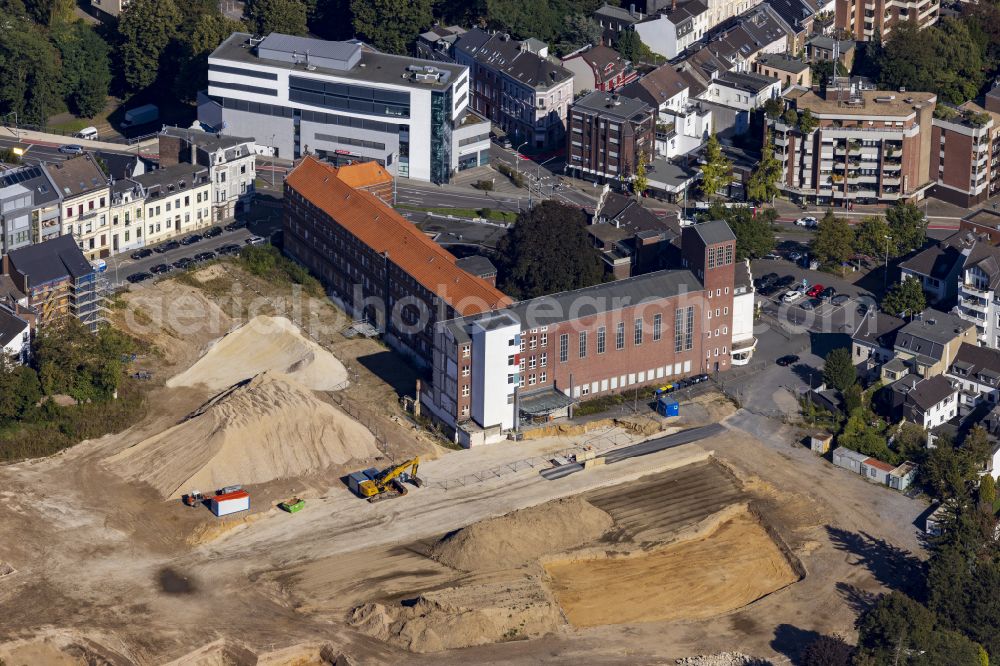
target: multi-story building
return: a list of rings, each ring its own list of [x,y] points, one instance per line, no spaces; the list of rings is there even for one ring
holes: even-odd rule
[[[622,185],[631,180],[642,154],[647,161],[652,159],[655,148],[654,142],[656,118],[655,110],[644,102],[611,93],[595,91],[577,100],[571,107],[568,133],[566,137],[566,170],[578,177],[597,180],[602,182],[615,181]]]
[[[57,162],[46,165],[49,178],[60,194],[62,211],[61,220],[63,235],[72,235],[83,252],[91,260],[109,256],[111,252],[111,236],[108,216],[110,196],[110,186],[106,176],[92,155],[85,153],[61,162]]]
[[[932,132],[929,179],[935,183],[929,191],[932,196],[966,208],[971,208],[1000,193],[1000,113],[987,111],[973,102],[967,102],[956,108],[938,104],[932,122]]]
[[[707,89],[701,96],[703,105],[709,109],[712,115],[712,131],[723,137],[745,134],[750,126],[750,116],[752,111],[764,105],[769,100],[781,97],[781,83],[777,78],[745,72],[730,71],[722,73],[712,80]]]
[[[1000,300],[1000,248],[988,242],[977,242],[966,257],[959,277],[958,292],[958,304],[954,311],[966,321],[975,324],[979,344],[996,349],[1000,348]]]
[[[837,61],[849,72],[853,66],[856,48],[856,43],[852,40],[836,39],[826,35],[815,35],[808,40],[805,45],[805,59],[812,64],[829,61]]]
[[[710,13],[707,5],[700,0],[689,0],[684,3],[661,13],[651,15],[635,24],[633,28],[643,41],[652,51],[669,59],[673,59],[702,39],[711,26],[709,20]]]
[[[60,195],[43,167],[35,165],[11,169],[0,173],[0,253],[5,253],[34,242],[39,242],[60,234]]]
[[[960,416],[966,416],[981,404],[988,403],[994,408],[1000,401],[1000,350],[987,348],[972,344],[962,344],[946,375],[954,387],[959,391],[958,400]]]
[[[913,319],[896,332],[893,360],[902,363],[908,373],[925,378],[944,374],[955,358],[961,345],[965,343],[976,343],[976,327],[956,314],[946,313],[931,309],[927,309],[921,312],[913,314]]]
[[[127,177],[126,179],[112,181],[110,195],[109,216],[111,220],[112,246],[112,253],[128,252],[144,246],[143,227],[143,215],[146,192],[141,184]]]
[[[593,12],[592,17],[602,29],[604,45],[611,47],[615,46],[621,37],[622,30],[632,30],[635,24],[642,19],[644,15],[633,8],[629,9],[605,3]]]
[[[673,65],[667,64],[655,69],[636,81],[618,90],[622,96],[643,101],[658,111],[656,134],[656,153],[668,158],[689,153],[703,144],[712,130],[712,111],[694,98],[697,93],[707,89],[686,72]]]
[[[727,63],[725,70],[752,71],[755,60],[763,54],[788,52],[799,34],[788,25],[768,2],[748,8],[725,27],[712,32],[708,37],[706,47],[718,58]]]
[[[624,59],[619,53],[604,45],[599,44],[594,46],[587,46],[561,59],[562,65],[573,74],[573,87],[574,95],[595,90],[613,91],[638,79],[638,74],[630,62]]]
[[[27,307],[31,309],[39,326],[73,315],[91,329],[95,331],[102,318],[99,302],[101,297],[97,272],[81,251],[71,235],[62,235],[50,240],[20,248],[4,255],[2,262],[3,273],[18,291],[27,296]]]
[[[177,236],[190,233],[211,226],[213,222],[212,209],[212,193],[217,184],[210,179],[208,168],[197,164],[177,164],[138,176],[135,180],[146,194],[143,201],[145,212],[142,222],[145,245],[153,245]]]
[[[518,41],[505,34],[497,33],[491,34],[477,28],[466,32],[455,41],[451,54],[457,63],[468,68],[470,80],[471,109],[509,135],[515,146],[525,143],[536,148],[552,148],[560,146],[565,137],[567,107],[573,100],[574,73],[549,59],[547,45],[535,39]]]
[[[790,111],[767,122],[774,132],[775,155],[782,163],[781,189],[794,198],[824,206],[849,206],[853,204],[888,204],[922,198],[930,183],[927,176],[931,149],[931,119],[936,101],[935,94],[922,92],[904,93],[864,89],[853,83],[848,87],[828,86],[825,92],[795,87],[785,92],[784,99]],[[808,111],[816,126],[804,133],[801,121]]]
[[[920,282],[928,303],[946,309],[956,298],[961,273],[967,256],[976,244],[986,237],[969,230],[960,230],[940,241],[935,241],[927,248],[899,264],[902,279],[916,279]]]
[[[370,192],[355,189],[337,177],[337,168],[308,156],[285,179],[284,243],[287,252],[314,272],[353,317],[366,320],[377,328],[390,343],[412,357],[417,364],[428,365],[432,356],[433,330],[436,321],[493,310],[505,306],[510,300],[486,281],[463,271],[456,264],[456,258]]]
[[[766,54],[759,57],[755,63],[755,73],[765,76],[778,79],[781,83],[782,89],[792,86],[799,86],[808,88],[812,86],[810,64],[800,59],[783,54]]]
[[[459,165],[459,141],[475,139],[474,144],[463,144],[464,151],[479,154],[489,146],[489,126],[479,118],[465,118],[469,103],[469,71],[463,66],[379,53],[354,42],[332,42],[273,33],[262,40],[237,32],[225,40],[209,57],[209,92],[199,103],[199,120],[206,125],[239,135],[253,137],[267,152],[291,160],[311,153],[338,164],[361,160],[376,160],[394,175],[438,183],[447,182]]]
[[[835,27],[839,32],[844,33],[859,41],[868,41],[876,37],[883,40],[887,39],[896,25],[906,22],[914,23],[920,28],[924,28],[935,23],[938,19],[940,6],[939,0],[835,0]]]
[[[257,146],[254,139],[204,132],[200,130],[171,127],[164,127],[159,136],[160,167],[169,167],[181,164],[197,165],[208,169],[212,185],[211,205],[213,218],[216,222],[232,219],[237,213],[248,210],[255,192]]]

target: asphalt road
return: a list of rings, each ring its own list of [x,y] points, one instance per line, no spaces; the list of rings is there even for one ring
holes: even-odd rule
[[[0,148],[13,148],[19,146],[27,149],[22,158],[22,163],[29,165],[36,165],[43,162],[51,163],[63,161],[73,156],[59,152],[58,146],[51,146],[35,143],[24,144],[12,137],[1,137],[0,142]],[[121,154],[134,154],[136,149],[129,150],[124,147],[120,150],[100,151]],[[67,136],[63,145],[72,144],[75,140]]]

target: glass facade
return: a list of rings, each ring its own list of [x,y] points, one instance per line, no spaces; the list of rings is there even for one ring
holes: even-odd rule
[[[445,183],[449,180],[451,168],[452,134],[452,121],[451,117],[452,105],[452,87],[440,92],[436,91],[432,92],[431,103],[431,139],[430,180],[435,183]]]
[[[336,110],[384,116],[409,117],[410,113],[409,93],[377,89],[366,86],[353,85],[289,76],[289,100]]]

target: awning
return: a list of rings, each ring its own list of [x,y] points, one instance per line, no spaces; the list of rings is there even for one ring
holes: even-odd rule
[[[545,415],[566,408],[575,402],[572,398],[553,388],[546,388],[527,393],[519,394],[519,409],[521,413],[531,416]]]

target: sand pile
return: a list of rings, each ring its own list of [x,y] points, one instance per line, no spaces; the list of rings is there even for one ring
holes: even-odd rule
[[[190,387],[201,385],[213,390],[223,390],[266,371],[273,371],[289,375],[302,385],[315,390],[331,390],[347,381],[347,371],[336,357],[302,334],[299,328],[286,318],[261,315],[218,340],[201,359],[188,369],[167,381],[167,387]]]
[[[535,638],[555,631],[562,623],[560,612],[551,596],[536,576],[529,576],[514,580],[490,581],[470,581],[460,586],[426,593],[406,605],[389,606],[377,603],[365,604],[351,612],[350,623],[364,633],[377,639],[395,644],[414,652],[432,652],[526,638]]]
[[[178,498],[193,488],[205,492],[231,484],[253,484],[320,471],[329,467],[379,456],[373,433],[338,409],[320,400],[308,389],[289,377],[266,373],[221,395],[179,424],[109,458],[108,466],[122,477],[148,483],[166,498]]]
[[[544,554],[561,552],[598,538],[614,524],[611,516],[580,498],[568,498],[526,509],[476,523],[449,535],[437,543],[430,555],[442,563],[464,571],[483,571],[513,568],[536,560]]]

